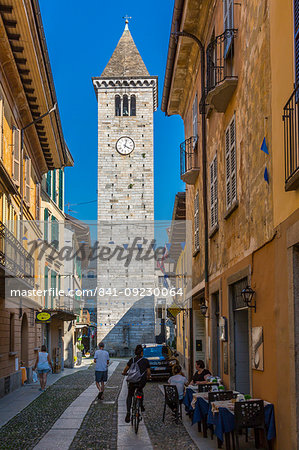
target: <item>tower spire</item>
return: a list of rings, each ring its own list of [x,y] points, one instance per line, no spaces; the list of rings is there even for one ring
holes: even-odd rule
[[[128,28],[129,20],[133,18],[127,15],[126,15],[122,18],[125,19],[125,29],[123,30],[128,31],[129,31],[129,26]]]

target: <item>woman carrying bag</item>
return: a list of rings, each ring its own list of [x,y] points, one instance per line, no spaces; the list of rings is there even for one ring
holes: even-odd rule
[[[34,368],[34,371],[37,367],[37,370],[40,382],[40,391],[44,391],[46,386],[47,380],[47,375],[53,368],[51,360],[45,345],[42,345],[41,350],[38,354]]]

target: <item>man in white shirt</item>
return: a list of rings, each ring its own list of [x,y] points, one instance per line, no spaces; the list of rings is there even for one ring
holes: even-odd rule
[[[104,387],[104,383],[107,381],[108,377],[109,354],[105,349],[104,351],[104,344],[102,341],[99,345],[99,350],[96,351],[94,357],[94,363],[96,364],[95,373],[95,377],[96,385],[99,391],[98,398],[99,399],[103,399]]]

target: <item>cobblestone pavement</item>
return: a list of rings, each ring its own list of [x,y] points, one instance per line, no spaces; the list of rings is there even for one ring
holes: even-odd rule
[[[10,450],[11,449],[32,449],[46,433],[50,430],[52,426],[64,411],[94,380],[94,369],[91,365],[90,369],[83,370],[62,378],[52,385],[47,388],[45,392],[41,395],[0,429],[0,449]]]
[[[109,379],[105,387],[104,400],[99,401],[95,399],[91,405],[70,447],[71,450],[92,449],[99,449],[103,450],[110,449],[117,449],[117,401],[123,381],[123,377],[121,374],[125,366],[125,362],[121,362]]]
[[[177,424],[176,424],[169,408],[166,409],[165,423],[162,422],[164,402],[164,397],[158,385],[164,383],[160,381],[153,381],[148,383],[147,383],[144,391],[145,401],[145,413],[143,414],[145,422],[151,441],[153,448],[166,450],[175,449],[193,450],[198,448],[189,435],[181,421]]]

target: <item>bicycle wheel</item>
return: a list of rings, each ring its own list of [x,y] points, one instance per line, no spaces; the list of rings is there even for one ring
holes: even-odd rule
[[[136,400],[134,415],[134,426],[135,434],[139,433],[138,432],[139,425],[140,419],[140,401],[141,400],[137,399]]]
[[[134,425],[134,419],[136,407],[136,398],[134,394],[133,403],[132,401],[131,416],[131,424],[133,428]]]

